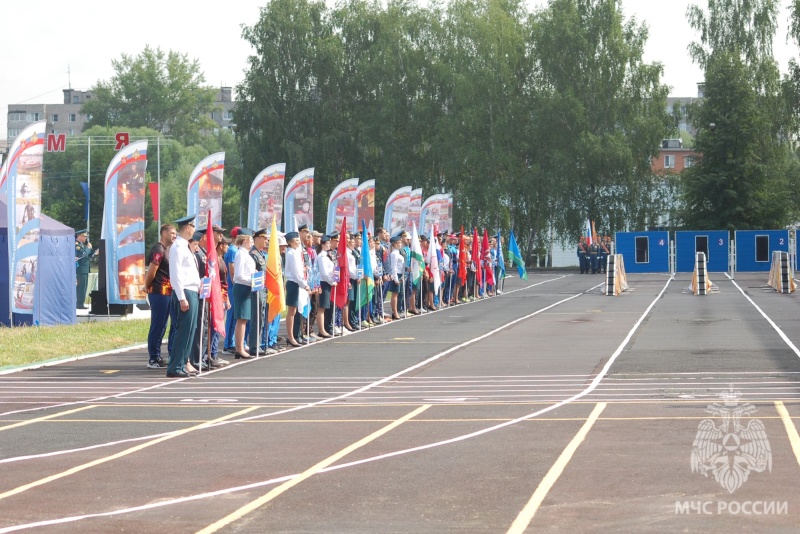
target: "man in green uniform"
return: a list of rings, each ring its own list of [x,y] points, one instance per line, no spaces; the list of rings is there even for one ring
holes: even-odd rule
[[[88,242],[88,230],[84,229],[76,232],[75,256],[76,264],[77,296],[77,309],[86,309],[85,304],[88,282],[88,277],[90,270],[90,266],[91,258],[95,252],[90,242]]]

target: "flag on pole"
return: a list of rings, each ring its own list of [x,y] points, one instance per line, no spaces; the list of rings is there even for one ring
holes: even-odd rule
[[[593,241],[593,238],[592,225],[589,219],[587,219],[585,228],[584,233],[585,238],[586,236],[586,241],[587,245],[591,245]]]
[[[441,276],[439,268],[438,243],[436,235],[436,225],[431,226],[428,252],[426,260],[430,268],[432,280],[434,285],[434,293],[438,294],[441,283]]]
[[[152,209],[153,213],[153,218],[156,222],[160,220],[159,190],[159,185],[156,181],[148,184],[150,193]],[[88,202],[88,191],[87,193],[87,204]],[[88,213],[88,206],[87,211]]]
[[[459,261],[458,270],[458,279],[462,285],[466,285],[467,281],[466,249],[464,238],[464,228],[462,224],[459,240],[459,253],[458,257]]]
[[[501,237],[499,230],[496,236],[496,256],[500,270],[498,284],[500,280],[504,279],[506,274],[505,263],[505,258],[503,255],[500,241]]]
[[[348,297],[349,272],[347,256],[347,230],[346,217],[343,217],[341,226],[340,237],[337,253],[337,261],[339,269],[339,281],[335,289],[333,297],[335,306],[340,308],[346,306],[349,300]]]
[[[412,282],[415,286],[419,282],[425,267],[425,262],[417,232],[416,222],[412,222],[412,225],[410,253],[411,258],[410,265]]]
[[[491,265],[491,254],[489,246],[488,229],[484,229],[482,241],[482,250],[481,252],[483,257],[486,282],[487,285],[495,285],[494,276],[494,270]]]
[[[473,237],[471,254],[472,258],[472,262],[475,267],[475,274],[478,286],[482,286],[482,268],[480,244],[477,228],[473,228]]]
[[[512,229],[510,233],[509,242],[509,249],[508,258],[513,264],[517,266],[518,272],[521,279],[527,280],[527,274],[524,261],[522,257]]]
[[[361,258],[364,278],[359,282],[362,286],[360,293],[360,301],[359,306],[362,307],[368,304],[372,300],[374,291],[374,276],[370,257],[368,235],[366,225],[366,221],[362,218],[362,233]]]
[[[88,224],[89,218],[89,186],[88,182],[81,182],[80,184],[84,194],[85,199],[84,214],[84,218]]]
[[[278,233],[276,219],[276,214],[273,214],[272,220],[267,259],[267,268],[264,282],[268,292],[267,299],[268,310],[267,321],[269,323],[285,309],[285,291],[283,283],[283,277],[279,247]]]
[[[225,337],[225,321],[226,313],[222,299],[221,286],[219,275],[219,260],[216,249],[215,236],[212,227],[212,217],[209,209],[207,220],[206,243],[207,258],[206,271],[205,276],[211,279],[211,289],[209,319],[209,323],[212,329],[217,332],[223,337]]]

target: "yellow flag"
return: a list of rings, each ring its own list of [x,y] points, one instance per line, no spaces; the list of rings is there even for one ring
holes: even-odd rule
[[[265,283],[268,293],[267,299],[268,307],[268,322],[270,322],[285,309],[285,289],[283,283],[283,278],[279,246],[278,233],[274,213],[273,215],[267,259],[267,269],[265,279]]]

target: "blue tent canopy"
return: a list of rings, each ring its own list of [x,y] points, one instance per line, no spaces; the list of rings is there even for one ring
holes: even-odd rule
[[[37,280],[35,288],[33,314],[13,314],[14,325],[45,325],[74,324],[76,320],[76,278],[74,248],[75,238],[73,229],[45,215],[41,215],[39,254],[39,261],[37,265]],[[0,197],[0,324],[10,327],[9,308],[9,263],[7,213],[7,205],[5,197]]]

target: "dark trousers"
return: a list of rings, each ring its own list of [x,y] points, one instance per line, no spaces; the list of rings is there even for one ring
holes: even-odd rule
[[[172,302],[172,295],[164,295],[152,293],[148,295],[148,299],[151,311],[151,322],[148,337],[148,348],[149,360],[154,361],[161,357],[161,349],[168,320],[171,316]],[[174,338],[175,328],[175,324],[171,323],[168,345],[168,350],[171,349]]]
[[[255,353],[258,346],[259,351],[264,351],[266,347],[266,333],[267,329],[266,318],[266,290],[259,290],[254,295],[251,304],[251,310],[250,329],[248,339],[249,352]]]
[[[169,354],[167,373],[175,373],[185,370],[185,364],[188,360],[191,351],[191,347],[197,325],[198,307],[198,293],[195,291],[187,290],[183,292],[188,303],[188,310],[184,312],[180,309],[180,305],[177,296],[174,292],[172,298],[172,303],[176,319],[175,336],[174,335],[173,348]]]
[[[200,360],[204,360],[208,352],[209,343],[208,314],[208,306],[207,301],[203,299],[198,299],[198,311],[196,321],[196,327],[193,339],[191,353],[191,360],[193,367],[198,368]]]
[[[77,273],[76,301],[76,308],[81,309],[85,309],[85,303],[88,285],[88,273]]]

